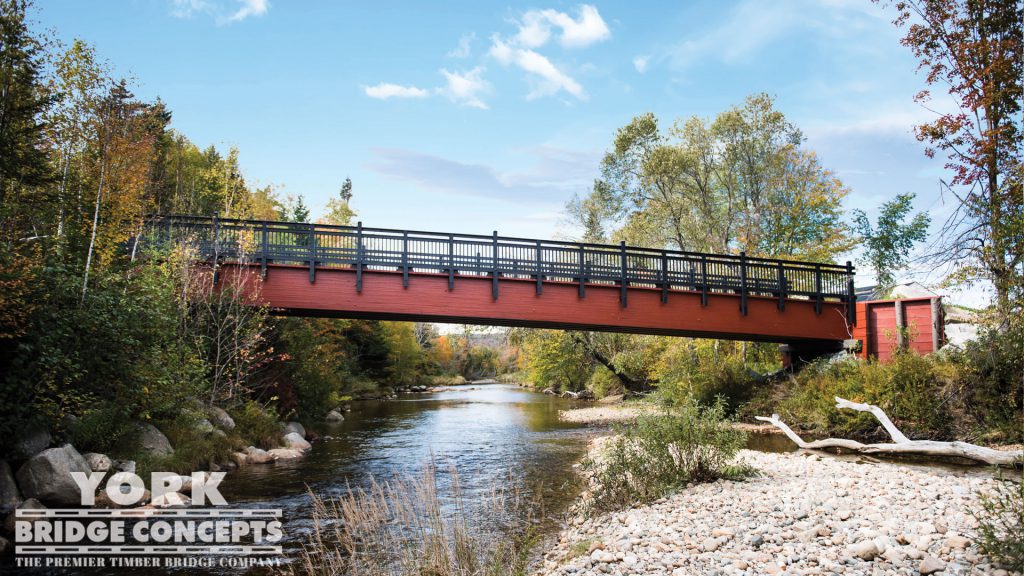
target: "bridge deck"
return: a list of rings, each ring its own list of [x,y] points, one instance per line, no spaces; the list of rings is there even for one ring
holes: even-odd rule
[[[188,240],[203,259],[218,263],[223,274],[232,269],[261,277],[259,301],[280,313],[292,314],[582,329],[788,342],[849,339],[849,325],[856,324],[851,264],[845,266],[631,247],[502,237],[454,234],[276,222],[227,220],[190,217],[154,218],[138,241],[141,247]]]

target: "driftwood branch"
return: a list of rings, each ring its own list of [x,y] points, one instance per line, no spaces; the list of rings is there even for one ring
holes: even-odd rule
[[[914,454],[932,456],[952,456],[964,458],[991,465],[1010,466],[1018,466],[1024,463],[1024,450],[1010,451],[1002,451],[963,442],[945,442],[921,440],[910,440],[895,426],[882,409],[874,405],[857,403],[836,397],[836,407],[872,413],[893,439],[894,443],[882,443],[864,444],[850,439],[832,438],[810,442],[806,442],[775,414],[770,417],[756,417],[757,420],[769,423],[779,429],[801,449],[819,449],[838,448],[864,454]]]

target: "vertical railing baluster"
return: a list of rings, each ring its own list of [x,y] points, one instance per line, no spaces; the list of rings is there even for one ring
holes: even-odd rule
[[[707,306],[708,302],[708,289],[707,266],[707,257],[705,254],[701,254],[701,302],[702,306]]]
[[[625,308],[628,304],[628,300],[627,263],[626,242],[621,240],[620,245],[620,305]]]
[[[356,289],[357,293],[361,293],[363,285],[363,226],[361,221],[357,221],[357,225],[355,254],[356,258]]]
[[[408,248],[408,232],[403,230],[402,259],[403,283],[403,288],[408,288],[409,284]]]
[[[856,301],[856,293],[854,275],[852,262],[848,261],[846,263],[847,289],[847,310],[848,322],[850,326],[857,326]]]
[[[662,250],[661,257],[661,300],[663,304],[668,302],[668,298],[669,283],[668,278],[668,260],[667,251]]]
[[[747,316],[747,263],[745,251],[740,251],[740,311],[743,316]]]
[[[815,264],[814,268],[815,282],[815,308],[816,314],[820,315],[822,311],[822,292],[821,269],[820,264]]]
[[[777,262],[777,268],[778,310],[783,311],[785,310],[786,287],[786,279],[784,266],[782,262]]]
[[[451,291],[454,289],[454,235],[450,234],[448,236],[448,290]]]
[[[536,240],[536,294],[541,295],[543,290],[542,259],[542,249],[540,240]]]
[[[582,244],[578,247],[579,253],[579,279],[578,294],[579,298],[585,298],[585,285],[586,279],[584,274],[585,258],[585,250]]]
[[[309,230],[309,282],[314,284],[315,280],[316,250],[316,241],[315,224],[310,223],[308,226]]]
[[[269,242],[268,237],[269,233],[268,229],[268,225],[265,220],[262,224],[261,255],[261,278],[266,279],[268,259],[268,244]]]
[[[499,292],[499,257],[498,252],[499,248],[498,243],[498,233],[495,229],[492,236],[492,299],[497,301]]]

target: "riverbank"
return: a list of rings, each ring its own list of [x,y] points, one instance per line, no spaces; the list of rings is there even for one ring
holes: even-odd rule
[[[625,404],[600,405],[559,411],[559,417],[561,421],[592,426],[603,426],[631,422],[641,415],[655,413],[658,409],[657,405],[646,403],[631,403]],[[733,423],[734,427],[750,433],[767,434],[782,434],[777,428],[771,425],[744,423]]]
[[[991,491],[997,481],[985,475],[956,473],[931,468],[872,462],[805,453],[774,454],[743,450],[738,457],[759,470],[760,475],[745,481],[720,481],[692,486],[652,504],[590,518],[575,516],[557,538],[557,544],[545,554],[537,576],[609,574],[812,574],[921,573],[968,574],[1008,574],[989,565],[974,546],[976,523],[968,511],[977,507],[977,491]],[[590,444],[593,453],[599,441]]]

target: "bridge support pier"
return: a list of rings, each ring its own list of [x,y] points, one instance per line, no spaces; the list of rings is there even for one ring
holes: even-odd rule
[[[785,370],[795,371],[819,358],[846,350],[845,342],[841,340],[836,341],[822,341],[802,342],[783,344],[779,346],[783,366]]]

